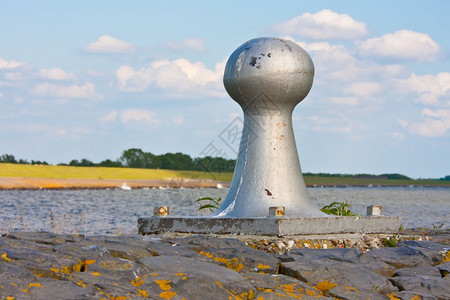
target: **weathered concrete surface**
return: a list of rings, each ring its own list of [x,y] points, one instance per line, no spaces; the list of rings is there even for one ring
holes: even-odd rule
[[[236,234],[273,235],[282,236],[287,235],[320,234],[353,233],[394,233],[398,231],[399,225],[399,221],[397,217],[376,216],[370,217],[329,217],[311,218],[301,217],[297,218],[287,217],[245,218],[217,218],[195,217],[155,217],[143,218],[138,219],[138,232],[141,234],[151,234],[163,232],[176,232],[193,233]]]
[[[243,239],[206,235],[184,236],[106,236],[87,237],[72,235],[57,235],[49,233],[14,233],[0,238],[0,299],[212,299],[313,299],[317,298],[330,299],[412,299],[449,299],[450,288],[448,272],[450,257],[448,250],[449,246],[430,241],[401,241],[398,247],[374,249],[362,254],[357,242],[353,244],[356,248],[309,249],[296,247],[297,242],[278,253],[270,253],[253,248],[259,241],[250,242],[248,238]]]

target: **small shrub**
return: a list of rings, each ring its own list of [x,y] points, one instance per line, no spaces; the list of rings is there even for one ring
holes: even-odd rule
[[[386,247],[396,247],[400,240],[395,236],[393,236],[388,238],[383,238],[381,241],[382,245]]]
[[[334,202],[328,205],[321,208],[321,211],[327,214],[341,216],[357,216],[357,214],[352,213],[350,210],[351,205],[347,203],[347,201],[343,202]]]
[[[208,201],[208,203],[204,204],[201,205],[197,210],[197,211],[205,209],[209,209],[212,213],[213,212],[219,208],[221,199],[220,197],[216,198],[206,197],[205,197],[195,200],[195,202],[200,203],[205,203],[201,201]]]

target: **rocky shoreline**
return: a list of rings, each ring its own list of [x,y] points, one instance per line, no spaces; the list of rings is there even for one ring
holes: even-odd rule
[[[401,232],[397,235],[350,235],[331,238],[311,237],[285,237],[227,236],[171,234],[140,236],[98,236],[62,235],[34,232],[14,232],[0,237],[0,299],[212,299],[316,299],[450,299],[450,231],[446,230],[410,230]]]

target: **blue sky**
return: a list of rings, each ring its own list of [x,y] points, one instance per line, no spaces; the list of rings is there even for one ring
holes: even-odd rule
[[[312,57],[316,69],[315,82],[309,95],[294,110],[294,129],[303,172],[358,173],[400,173],[416,178],[442,177],[450,174],[450,32],[450,1],[390,1],[362,2],[340,1],[285,1],[281,3],[257,1],[179,1],[0,1],[0,153],[14,154],[18,158],[41,160],[56,163],[85,158],[95,161],[118,158],[123,150],[136,147],[152,153],[183,152],[198,158],[211,143],[227,157],[235,157],[236,145],[225,139],[222,133],[229,124],[237,124],[242,117],[241,109],[225,92],[222,82],[223,69],[227,58],[238,46],[255,37],[272,36],[287,38],[299,43]]]

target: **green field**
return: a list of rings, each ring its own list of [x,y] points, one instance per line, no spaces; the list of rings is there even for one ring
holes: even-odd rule
[[[437,186],[450,187],[450,181],[432,180],[403,180],[389,179],[367,178],[355,178],[347,177],[349,178],[339,177],[330,177],[308,176],[304,176],[305,182],[308,185],[315,185],[334,186],[332,185],[341,186],[366,186],[370,185],[377,186],[408,186],[412,185],[417,186]]]
[[[154,169],[113,168],[101,167],[84,167],[62,166],[38,165],[12,164],[0,163],[0,177],[12,177],[66,179],[68,178],[81,179],[101,179],[154,180],[161,180],[178,178],[203,179],[210,179],[220,181],[232,181],[232,172],[222,173],[215,172],[211,173],[196,171],[185,171]],[[370,185],[377,186],[408,186],[412,185],[419,186],[443,186],[450,187],[450,181],[430,180],[402,180],[370,178],[332,177],[310,176],[305,176],[304,178],[307,185],[328,186],[343,186],[347,185],[352,186],[366,186]]]

